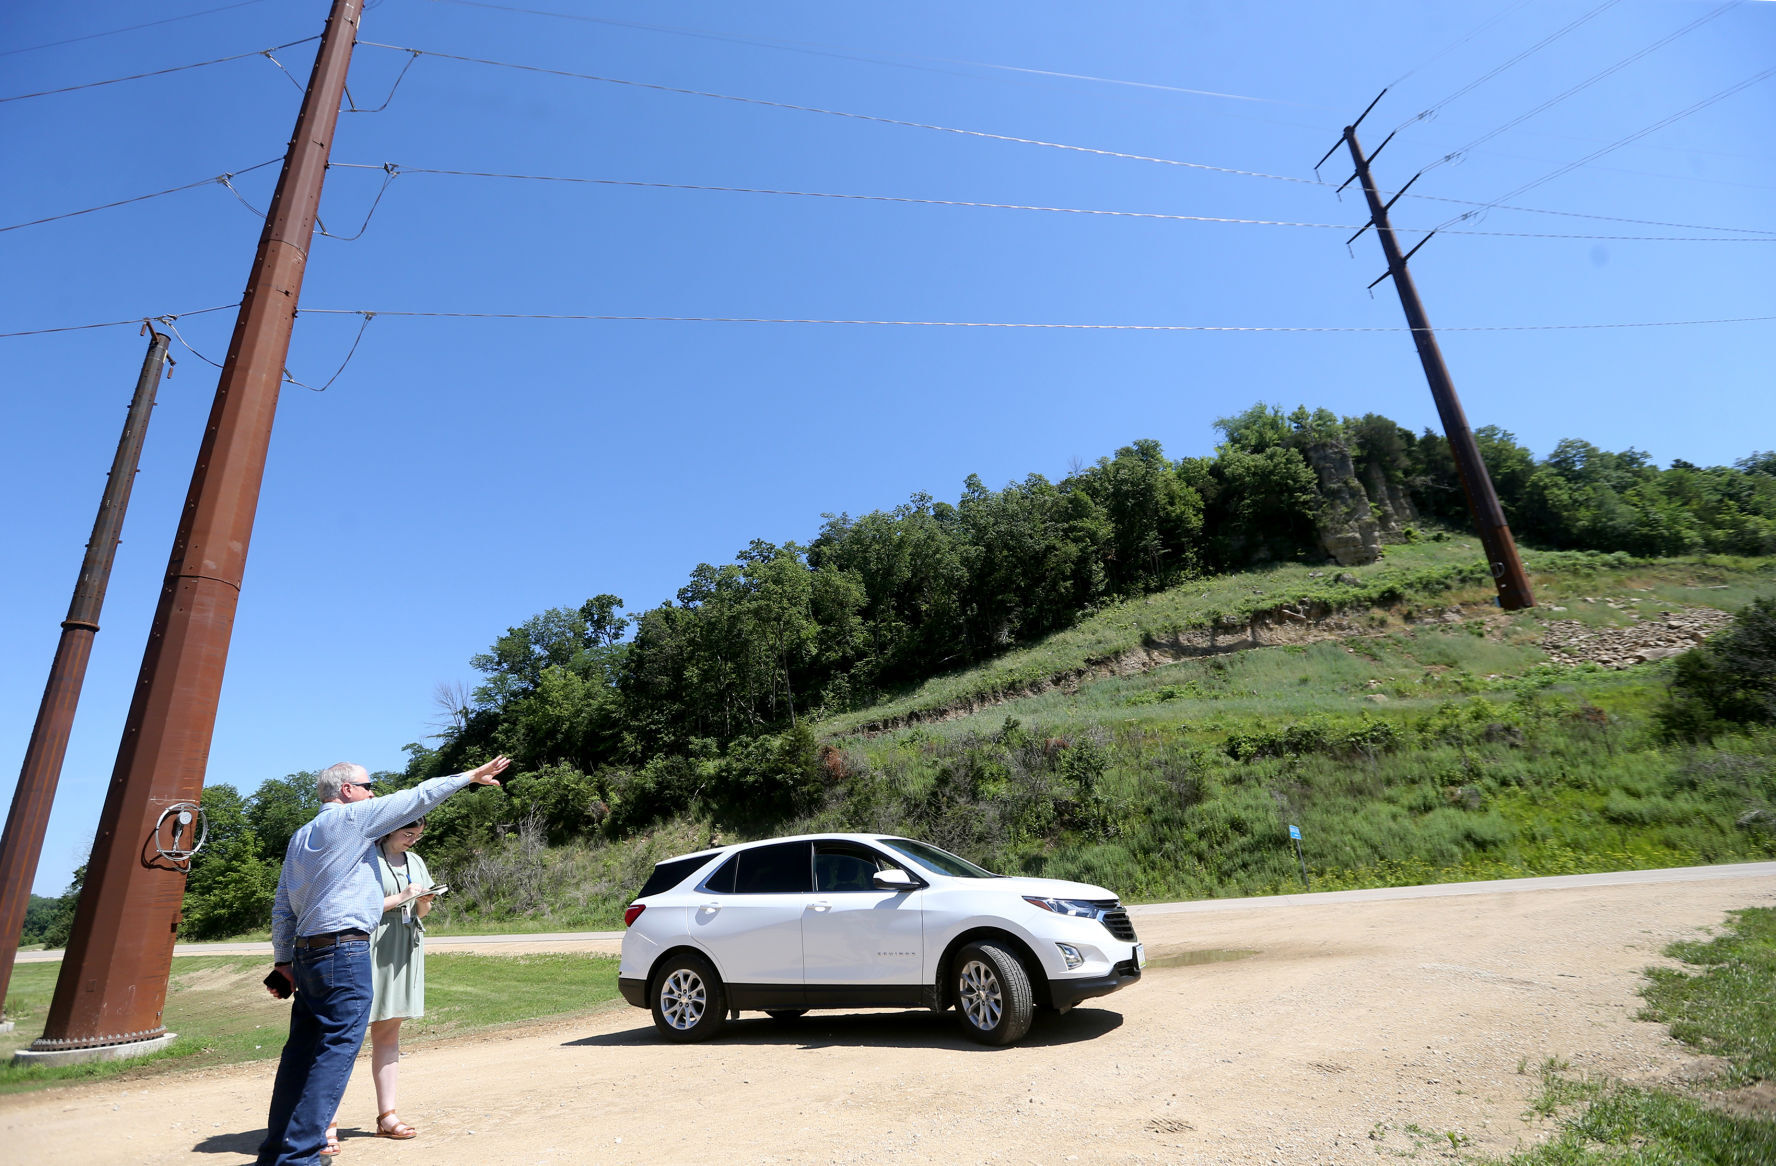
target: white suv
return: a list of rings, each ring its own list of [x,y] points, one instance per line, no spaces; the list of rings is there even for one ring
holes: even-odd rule
[[[691,1041],[713,1037],[731,1013],[750,1008],[789,1021],[812,1008],[957,1006],[965,1032],[986,1044],[1007,1045],[1026,1034],[1037,1006],[1064,1012],[1082,1000],[1110,993],[1138,979],[1146,958],[1128,916],[1113,893],[1095,886],[1049,879],[999,876],[927,843],[884,835],[834,834],[772,839],[700,852],[660,862],[626,912],[618,986],[630,1004],[651,1009],[658,1032],[670,1040]]]

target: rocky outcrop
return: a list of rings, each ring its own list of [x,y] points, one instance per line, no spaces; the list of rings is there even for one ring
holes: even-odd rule
[[[1407,527],[1417,523],[1418,515],[1407,493],[1399,484],[1388,481],[1378,465],[1370,464],[1363,477],[1364,485],[1383,542],[1402,541]]]
[[[1358,480],[1348,451],[1341,441],[1321,441],[1310,445],[1305,452],[1306,459],[1317,475],[1320,487],[1321,507],[1316,519],[1316,528],[1320,544],[1327,554],[1341,565],[1357,565],[1375,562],[1381,555],[1381,533],[1369,495]]]
[[[1605,605],[1629,613],[1630,623],[1624,626],[1596,626],[1577,620],[1555,620],[1548,624],[1541,643],[1555,662],[1568,664],[1591,663],[1611,668],[1621,668],[1678,655],[1733,621],[1729,613],[1709,608],[1635,610],[1649,605],[1637,598],[1586,597],[1580,602]]]

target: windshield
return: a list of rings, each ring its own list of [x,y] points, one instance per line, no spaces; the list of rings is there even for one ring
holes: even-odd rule
[[[925,843],[903,839],[881,839],[881,844],[933,872],[954,877],[971,878],[994,878],[1001,877],[949,852]]]

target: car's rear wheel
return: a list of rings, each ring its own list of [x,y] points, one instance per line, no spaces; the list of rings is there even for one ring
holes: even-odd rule
[[[654,981],[651,1009],[656,1028],[665,1039],[681,1042],[701,1041],[712,1037],[722,1028],[726,1018],[726,993],[718,974],[708,960],[697,954],[688,952],[669,957],[659,969]]]
[[[1007,1045],[1023,1037],[1030,1028],[1034,1010],[1032,989],[1025,969],[1014,953],[1000,944],[988,941],[968,944],[958,952],[952,964],[952,989],[963,1030],[972,1038],[988,1045]]]

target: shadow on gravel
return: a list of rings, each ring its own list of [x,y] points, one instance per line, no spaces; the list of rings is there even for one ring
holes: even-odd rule
[[[971,1040],[960,1033],[954,1012],[935,1014],[923,1009],[896,1013],[811,1014],[789,1022],[748,1015],[728,1023],[711,1044],[799,1046],[810,1051],[829,1047],[941,1048],[962,1051],[992,1052],[1000,1050]],[[1053,1047],[1095,1039],[1121,1026],[1123,1015],[1105,1009],[1081,1007],[1061,1016],[1039,1014],[1027,1037],[1010,1047]],[[615,1047],[665,1043],[651,1025],[564,1042],[562,1047]]]
[[[266,1135],[266,1130],[262,1129],[233,1133],[215,1134],[202,1140],[192,1148],[192,1153],[223,1154],[241,1154],[254,1159]],[[357,1139],[370,1139],[376,1136],[373,1130],[347,1125],[341,1125],[338,1132],[342,1144]]]
[[[266,1135],[264,1128],[251,1131],[232,1133],[214,1134],[204,1139],[191,1148],[193,1153],[219,1154],[241,1154],[253,1159]]]

